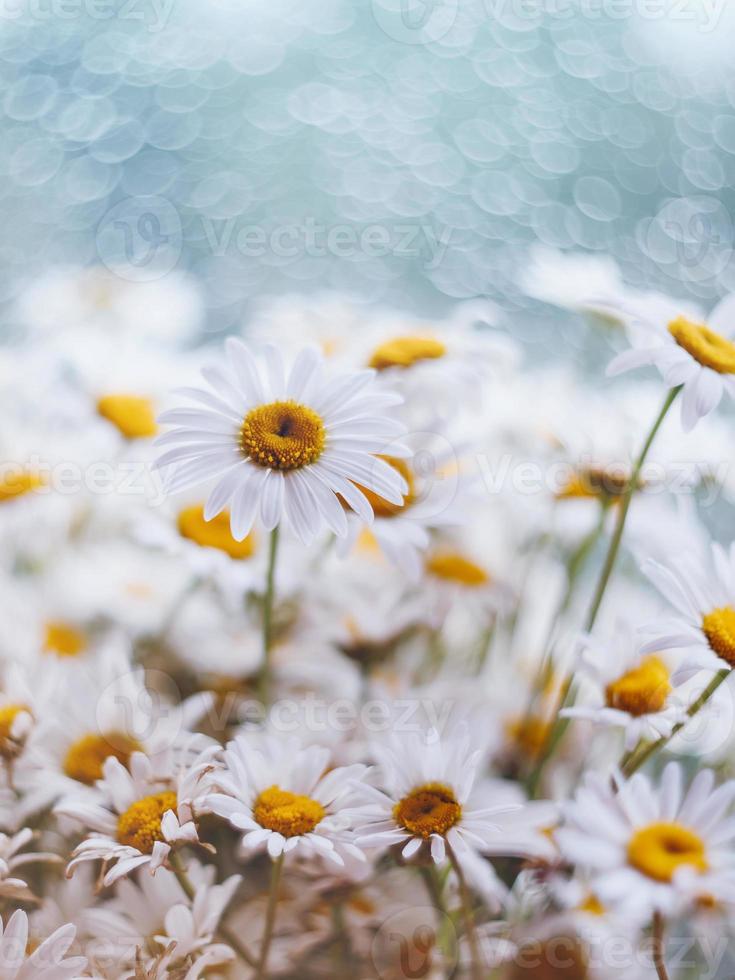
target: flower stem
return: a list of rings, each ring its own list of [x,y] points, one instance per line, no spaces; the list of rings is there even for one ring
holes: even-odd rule
[[[260,954],[254,980],[263,980],[267,975],[266,971],[268,956],[273,936],[281,875],[285,856],[282,852],[273,862],[271,876],[271,882]]]
[[[594,625],[610,578],[617,558],[630,505],[638,484],[640,473],[655,438],[671,406],[681,390],[681,385],[670,390],[635,462],[624,494],[619,504],[617,519],[606,557],[592,602],[585,627],[586,631],[590,631]]]
[[[659,980],[669,980],[664,954],[664,921],[660,912],[656,912],[653,919],[652,944],[652,958]]]
[[[677,734],[682,730],[690,719],[694,717],[709,700],[715,692],[731,673],[730,667],[721,670],[715,675],[699,697],[690,706],[687,711],[687,719],[674,726],[670,735],[661,737],[654,742],[642,743],[621,762],[621,771],[627,779],[634,773],[653,755],[662,748]]]
[[[267,704],[269,696],[272,641],[273,609],[275,594],[275,573],[279,536],[279,525],[271,531],[269,545],[269,553],[266,584],[263,606],[263,661],[260,672],[258,686],[262,704]]]
[[[471,973],[474,980],[482,980],[483,975],[481,954],[476,932],[470,892],[461,866],[451,846],[447,845],[447,854],[452,867],[455,873],[459,887],[462,912],[466,934],[470,950],[471,964]]]
[[[182,889],[189,900],[193,900],[195,894],[195,890],[184,868],[178,853],[172,850],[168,856],[168,863],[175,875]]]

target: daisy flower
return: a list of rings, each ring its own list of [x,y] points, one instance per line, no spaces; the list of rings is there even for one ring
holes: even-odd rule
[[[199,840],[195,821],[194,804],[203,791],[202,780],[212,767],[212,759],[219,746],[212,746],[202,750],[191,762],[181,753],[177,764],[171,758],[168,779],[156,773],[151,762],[143,753],[134,752],[129,759],[129,770],[115,757],[108,757],[103,766],[103,779],[97,783],[95,798],[91,798],[86,787],[75,796],[69,795],[57,804],[54,812],[77,821],[93,831],[75,850],[67,869],[69,875],[80,862],[95,860],[116,863],[103,877],[105,887],[139,867],[147,865],[152,874],[163,865],[174,846],[183,843],[198,844]]]
[[[670,912],[676,906],[683,888],[691,889],[691,876],[732,872],[735,860],[732,842],[735,837],[735,824],[730,813],[735,794],[735,781],[727,781],[714,790],[714,774],[709,770],[700,770],[686,793],[682,784],[682,770],[678,764],[669,762],[662,775],[660,785],[656,788],[645,775],[638,773],[617,787],[603,773],[589,773],[573,800],[565,805],[565,824],[555,832],[555,837],[565,857],[589,873],[594,893],[604,905],[624,903],[630,910]]]
[[[360,764],[330,769],[330,750],[319,746],[300,747],[296,740],[274,735],[257,741],[241,736],[229,743],[225,751],[225,768],[214,773],[213,781],[218,790],[205,796],[202,806],[229,821],[232,826],[243,833],[242,848],[247,855],[264,847],[272,859],[296,849],[305,857],[321,857],[342,866],[347,856],[361,860],[363,855],[350,841],[344,808],[346,798],[353,791],[355,782],[363,778],[367,768]]]
[[[74,940],[76,933],[75,926],[68,924],[63,926],[50,935],[29,955],[27,951],[29,938],[28,917],[24,911],[16,910],[5,924],[0,919],[0,958],[3,980],[70,980],[79,976],[84,971],[87,961],[85,957],[65,957]]]
[[[241,542],[250,532],[258,512],[266,530],[273,530],[285,517],[301,540],[307,545],[326,524],[338,537],[347,534],[347,520],[341,499],[367,522],[372,521],[372,509],[363,488],[399,505],[408,487],[399,473],[377,455],[405,431],[402,425],[384,411],[400,402],[400,395],[379,389],[373,382],[374,372],[366,371],[325,379],[323,358],[312,347],[301,350],[287,376],[280,354],[273,346],[264,348],[265,365],[239,340],[227,339],[228,362],[221,367],[206,368],[201,372],[210,389],[186,388],[178,392],[197,405],[164,412],[160,421],[176,427],[158,440],[166,449],[155,464],[168,470],[166,489],[171,493],[219,476],[218,482],[207,498],[202,517],[210,521],[229,506],[232,535]],[[402,448],[393,444],[391,452],[403,454]]]
[[[705,319],[699,311],[681,308],[664,297],[650,295],[626,311],[632,322],[631,328],[633,347],[614,358],[608,368],[608,374],[615,375],[646,365],[655,365],[670,388],[683,386],[681,411],[682,425],[687,432],[717,407],[725,391],[735,397],[735,343],[732,338],[735,298],[731,295],[723,299]]]
[[[54,853],[26,851],[22,850],[33,840],[34,832],[27,827],[10,836],[0,832],[0,897],[7,898],[13,901],[33,901],[35,897],[29,885],[21,878],[12,876],[16,869],[27,864],[38,862],[57,862],[61,859]]]
[[[641,739],[669,737],[677,724],[686,720],[686,703],[677,690],[678,684],[673,680],[674,671],[670,656],[660,653],[642,653],[631,632],[627,627],[619,623],[616,632],[607,643],[588,636],[584,639],[582,661],[575,675],[590,680],[594,693],[590,704],[563,709],[562,716],[584,719],[605,727],[618,727],[624,729],[626,750],[631,750]]]
[[[361,803],[353,813],[358,847],[385,848],[400,844],[403,859],[414,857],[422,846],[428,842],[432,861],[442,864],[450,846],[459,860],[469,848],[482,852],[499,846],[502,854],[502,834],[508,831],[507,817],[523,809],[517,804],[490,806],[478,805],[475,787],[483,751],[471,749],[469,733],[465,729],[460,729],[444,740],[434,731],[402,737],[395,736],[384,746],[375,746],[383,790],[364,784],[355,791]]]
[[[706,567],[705,562],[684,556],[678,559],[676,565],[667,567],[651,559],[643,563],[643,571],[676,611],[673,617],[642,628],[647,633],[654,636],[642,646],[643,651],[677,648],[687,648],[681,671],[690,675],[698,669],[716,670],[735,667],[735,543],[726,550],[714,542],[711,547],[712,567]]]

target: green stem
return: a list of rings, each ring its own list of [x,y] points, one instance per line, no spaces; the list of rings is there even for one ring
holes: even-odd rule
[[[656,912],[653,919],[652,942],[652,958],[659,980],[669,980],[668,974],[665,962],[664,947],[664,921],[660,912]]]
[[[260,672],[258,686],[262,704],[267,704],[269,699],[272,641],[273,609],[275,594],[275,573],[279,536],[279,525],[271,531],[269,545],[269,554],[265,592],[263,606],[263,661]]]
[[[273,861],[269,894],[263,935],[258,963],[254,980],[262,980],[266,977],[267,961],[273,935],[278,900],[280,880],[284,861],[284,853]]]
[[[687,719],[675,725],[669,736],[661,736],[658,740],[648,743],[642,743],[624,758],[621,764],[621,769],[624,776],[628,778],[634,773],[653,755],[662,748],[679,732],[684,728],[688,721],[695,716],[710,699],[715,692],[731,673],[731,668],[721,670],[715,675],[699,697],[692,704],[687,711]]]
[[[193,900],[195,894],[195,890],[181,861],[179,854],[172,850],[168,856],[168,863],[175,875],[185,894],[189,900]]]
[[[610,578],[617,558],[631,501],[638,485],[640,473],[655,438],[670,408],[680,391],[681,385],[670,390],[635,462],[624,494],[619,504],[617,519],[606,557],[592,602],[585,627],[587,633],[593,628]]]
[[[459,887],[462,913],[465,929],[470,951],[471,963],[471,973],[473,980],[483,980],[482,960],[475,925],[471,897],[462,868],[452,848],[447,843],[447,855],[456,876]]]

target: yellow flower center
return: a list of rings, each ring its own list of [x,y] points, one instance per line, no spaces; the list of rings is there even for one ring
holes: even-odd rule
[[[6,758],[11,758],[19,753],[20,744],[13,738],[12,731],[13,725],[18,715],[24,712],[31,714],[30,710],[26,704],[12,703],[0,707],[0,755]]]
[[[249,533],[242,541],[235,540],[230,529],[230,511],[225,510],[209,520],[204,519],[204,509],[202,505],[194,505],[180,511],[177,519],[178,529],[181,536],[203,547],[214,548],[224,552],[234,559],[246,559],[252,556],[255,549],[255,536]]]
[[[375,349],[369,361],[369,366],[379,371],[394,367],[405,369],[423,360],[432,360],[442,358],[446,352],[446,348],[444,344],[434,338],[415,336],[402,336],[383,343]]]
[[[164,840],[161,828],[161,820],[168,810],[177,811],[177,797],[173,791],[163,791],[134,802],[127,810],[118,817],[117,836],[119,843],[135,848],[145,854],[151,854],[155,843]]]
[[[443,835],[459,821],[462,815],[462,809],[450,787],[440,783],[428,783],[413,790],[393,807],[393,817],[397,823],[411,833],[425,839],[434,834]]]
[[[719,373],[728,374],[735,373],[735,344],[709,328],[703,324],[695,323],[682,316],[669,323],[668,329],[677,344],[681,347],[703,366]]]
[[[103,764],[108,757],[113,756],[127,766],[133,751],[142,751],[142,746],[135,739],[120,733],[110,733],[105,735],[91,733],[81,737],[70,746],[64,759],[63,770],[67,776],[87,785],[92,785],[103,776]]]
[[[70,624],[60,620],[51,620],[45,623],[44,650],[61,658],[72,658],[87,650],[87,639],[83,632]]]
[[[416,500],[414,479],[411,470],[403,459],[380,455],[379,458],[385,461],[404,478],[408,486],[408,493],[404,496],[402,504],[394,504],[373,491],[357,483],[355,485],[369,501],[376,517],[387,518],[394,516],[413,504]],[[343,506],[347,507],[344,501]]]
[[[40,475],[29,470],[17,469],[0,474],[0,504],[32,492],[45,485],[45,481]]]
[[[526,715],[526,716],[512,720],[506,725],[507,734],[517,746],[525,757],[532,760],[536,758],[541,751],[546,745],[551,732],[551,724],[547,719],[537,715]]]
[[[579,499],[618,498],[625,494],[630,476],[612,468],[597,467],[580,470],[573,474],[565,484],[556,494],[556,498],[560,500],[569,499]]]
[[[259,794],[253,808],[253,817],[261,826],[289,838],[309,833],[314,830],[327,813],[321,803],[306,796],[296,794],[273,785]]]
[[[109,394],[99,398],[97,402],[97,411],[99,415],[113,424],[126,439],[146,438],[156,435],[158,428],[155,419],[155,414],[152,402],[148,399],[140,396],[121,394]]]
[[[689,865],[699,872],[707,871],[708,867],[704,842],[698,835],[688,828],[674,822],[657,822],[641,828],[634,833],[628,844],[628,861],[635,868],[647,876],[661,882],[670,882],[678,868]]]
[[[476,587],[486,584],[489,580],[489,574],[480,566],[459,553],[451,552],[438,552],[428,558],[425,569],[431,574],[441,579],[470,587]]]
[[[640,664],[606,686],[606,702],[608,707],[618,709],[637,717],[646,714],[659,712],[665,707],[668,696],[671,692],[670,677],[667,667],[656,655],[645,658]]]
[[[605,915],[605,909],[603,905],[597,897],[593,893],[589,893],[583,901],[578,905],[578,910],[591,915],[600,916]]]
[[[240,445],[243,452],[252,462],[265,468],[288,471],[312,464],[319,458],[324,448],[326,435],[322,418],[310,408],[292,400],[275,402],[253,408],[244,418],[240,434]]]
[[[709,645],[712,650],[732,667],[735,667],[735,609],[729,605],[712,610],[703,617],[702,628]]]

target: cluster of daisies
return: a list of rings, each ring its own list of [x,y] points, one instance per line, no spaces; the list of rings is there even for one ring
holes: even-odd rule
[[[735,911],[735,713],[729,676],[735,664],[735,548],[727,538],[735,501],[731,420],[721,395],[735,392],[735,301],[724,300],[709,316],[687,303],[628,288],[611,262],[541,251],[533,254],[520,283],[551,325],[567,309],[568,331],[548,346],[585,349],[585,357],[550,358],[523,346],[493,305],[475,300],[434,321],[360,306],[338,296],[285,297],[253,311],[239,336],[207,338],[197,286],[176,274],[155,283],[131,283],[99,269],[58,270],[23,295],[0,357],[4,404],[0,425],[0,974],[4,980],[315,978],[582,980],[732,976]]]

